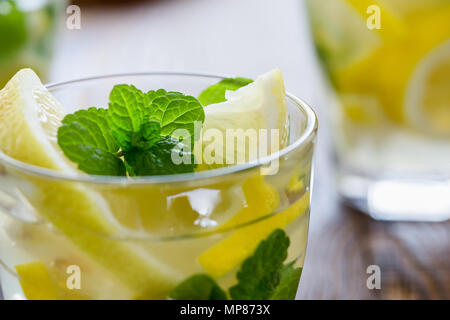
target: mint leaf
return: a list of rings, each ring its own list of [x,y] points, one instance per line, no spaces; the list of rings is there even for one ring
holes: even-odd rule
[[[162,89],[145,93],[133,86],[124,84],[114,86],[109,97],[109,106],[108,110],[92,108],[88,110],[79,111],[71,115],[67,115],[59,131],[58,142],[66,155],[73,161],[78,163],[79,169],[91,174],[114,175],[124,175],[128,172],[128,176],[161,175],[193,172],[196,166],[192,152],[195,121],[203,122],[205,117],[203,108],[196,98],[190,96],[186,96],[178,92],[168,92]],[[186,129],[191,137],[191,146],[186,146],[184,133],[180,133],[178,137],[170,137],[178,129]]]
[[[166,96],[167,92],[167,91],[163,89],[159,89],[157,90],[150,90],[148,93],[147,91],[147,95],[149,99],[150,103],[156,98],[159,97]]]
[[[229,289],[229,294],[233,300],[291,300],[295,298],[300,278],[302,272],[302,268],[294,268],[295,261],[282,265],[287,256],[287,251],[290,241],[285,232],[281,229],[277,229],[265,240],[261,241],[254,254],[243,262],[241,269],[237,275],[239,283]],[[192,299],[205,300],[226,299],[226,295],[214,280],[209,275],[199,274],[186,279],[170,293],[170,297],[176,299]]]
[[[191,277],[187,279],[180,284],[170,292],[169,297],[173,299],[180,300],[227,300],[226,294],[219,286],[214,279],[207,275],[203,274],[199,274]]]
[[[147,150],[138,149],[125,153],[125,161],[133,170],[133,174],[140,176],[163,175],[193,172],[196,166],[194,162],[194,154],[185,151],[179,146],[182,145],[178,139],[168,136],[162,138]],[[175,164],[172,158],[172,153],[177,153],[180,158],[184,156],[188,157],[190,162],[189,164]]]
[[[132,147],[144,150],[150,149],[154,144],[161,140],[160,131],[160,126],[158,122],[153,121],[149,121],[141,125],[140,129],[137,133],[133,133],[131,143]]]
[[[58,144],[69,159],[77,163],[79,169],[89,174],[102,175],[122,176],[126,174],[124,165],[122,160],[114,154],[120,149],[111,133],[105,118],[106,114],[106,109],[90,108],[86,110],[80,110],[72,114],[67,115],[62,121],[62,125],[57,131]]]
[[[280,229],[277,229],[270,234],[268,238],[260,243],[253,255],[245,260],[241,267],[241,270],[237,273],[238,284],[230,288],[229,292],[231,297],[236,300],[265,300],[270,298],[275,291],[280,282],[280,271],[283,266],[283,262],[287,256],[287,251],[290,242],[284,231]]]
[[[86,155],[85,159],[79,163],[78,168],[83,171],[89,174],[94,175],[119,176],[126,176],[126,170],[123,161],[119,158],[113,154],[101,149],[89,146],[85,146],[80,148],[80,152],[84,147],[84,151]]]
[[[254,81],[251,79],[238,77],[236,78],[226,78],[202,91],[199,96],[199,100],[203,106],[207,106],[207,105],[221,102],[226,101],[225,92],[228,90],[234,91],[242,87],[247,85]]]
[[[280,271],[280,281],[278,285],[275,289],[270,298],[272,300],[291,300],[295,299],[296,294],[298,287],[302,271],[302,268],[293,268],[294,261],[285,265],[284,265]]]
[[[162,89],[155,91],[151,91],[147,93],[147,97],[151,101],[150,110],[150,120],[159,122],[161,126],[161,135],[166,136],[171,135],[177,129],[184,129],[188,131],[191,136],[191,141],[193,144],[194,138],[194,122],[197,121],[204,122],[205,116],[203,108],[199,101],[194,97],[190,96],[186,96],[178,92],[168,92]]]
[[[148,95],[144,93],[132,85],[122,85],[124,84],[114,86],[110,94],[109,100],[109,106],[107,114],[107,120],[112,132],[112,133],[121,149],[126,152],[132,149],[133,136],[139,133],[143,124],[149,121],[149,100]]]

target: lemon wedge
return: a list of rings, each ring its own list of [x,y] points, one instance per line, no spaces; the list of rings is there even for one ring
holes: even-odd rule
[[[88,300],[89,298],[79,293],[77,289],[71,290],[61,286],[58,286],[56,282],[52,277],[45,263],[39,261],[14,266],[20,279],[19,281],[25,296],[29,300]]]
[[[238,143],[232,145],[228,139],[235,132],[239,139],[248,133],[250,137],[253,133],[255,145],[259,146],[260,130],[266,130],[267,136],[267,155],[277,151],[284,147],[287,137],[287,111],[283,76],[278,68],[258,77],[254,82],[235,91],[227,91],[226,95],[227,101],[209,105],[205,109],[205,120],[202,130],[200,142],[196,144],[195,153],[197,159],[203,159],[202,163],[213,165],[228,165],[247,162],[258,159],[259,153],[250,152],[249,148]],[[224,140],[217,142],[226,149],[221,148],[211,159],[209,150],[213,137],[219,136]]]
[[[35,263],[30,263],[16,266],[15,268],[20,279],[20,283],[23,291],[26,298],[30,300],[58,300],[59,296],[58,291],[47,269],[45,264],[41,262],[33,262]]]
[[[414,72],[407,87],[404,107],[406,118],[414,127],[421,128],[428,132],[438,134],[450,134],[450,39],[433,50],[421,60]]]
[[[107,235],[116,235],[122,226],[114,218],[109,209],[108,204],[98,192],[79,183],[53,180],[32,176],[27,176],[34,190],[30,193],[23,192],[29,196],[29,201],[33,207],[90,257],[112,273],[119,281],[136,295],[145,291],[150,298],[165,298],[170,289],[183,278],[169,266],[154,258],[146,251],[136,245],[127,242],[110,239]],[[7,155],[20,161],[74,175],[79,174],[66,159],[56,144],[56,133],[64,113],[61,106],[42,84],[34,72],[28,68],[18,72],[0,92],[0,149]]]

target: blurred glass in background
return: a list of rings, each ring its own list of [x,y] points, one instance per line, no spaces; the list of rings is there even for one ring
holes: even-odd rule
[[[2,88],[11,77],[20,69],[25,67],[29,67],[35,70],[44,81],[46,81],[48,68],[51,60],[55,35],[57,30],[57,22],[64,10],[66,2],[65,0],[0,0],[0,88]]]
[[[318,54],[332,85],[333,107],[329,110],[339,168],[339,190],[343,197],[353,205],[377,219],[394,220],[423,220],[442,221],[450,218],[450,0],[306,0],[312,31]]]

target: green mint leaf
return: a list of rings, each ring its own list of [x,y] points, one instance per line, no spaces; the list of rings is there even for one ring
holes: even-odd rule
[[[107,120],[112,132],[112,133],[121,149],[126,152],[133,148],[132,142],[133,136],[139,133],[143,124],[148,122],[149,102],[148,95],[131,85],[122,85],[124,84],[114,86],[110,94],[109,101],[109,106],[107,114]]]
[[[280,282],[280,271],[283,267],[283,263],[287,256],[287,251],[290,241],[283,230],[277,229],[271,233],[267,239],[262,241],[257,248],[252,256],[246,259],[243,263],[240,270],[237,275],[238,284],[229,289],[230,296],[235,300],[266,300],[270,298],[275,291]]]
[[[226,294],[219,286],[214,279],[207,275],[203,274],[199,274],[191,277],[187,279],[180,284],[171,291],[169,295],[170,298],[178,300],[227,300]]]
[[[167,91],[163,89],[159,89],[157,90],[150,90],[147,94],[150,103],[156,98],[166,96],[167,92]]]
[[[199,96],[199,100],[203,106],[207,106],[207,105],[221,102],[226,101],[225,94],[226,90],[234,91],[242,87],[247,85],[254,81],[251,79],[238,77],[236,78],[226,78],[202,91]]]
[[[199,101],[194,97],[190,96],[186,96],[178,92],[167,92],[162,89],[155,91],[151,91],[147,93],[147,97],[151,101],[150,110],[150,120],[159,122],[161,126],[161,135],[166,136],[171,135],[177,129],[184,129],[188,131],[191,137],[191,142],[194,143],[194,122],[197,121],[204,122],[205,116],[203,108]]]
[[[57,138],[58,144],[69,159],[77,163],[79,169],[89,174],[101,175],[122,176],[126,174],[124,165],[122,160],[114,154],[120,149],[111,133],[105,118],[106,114],[106,109],[90,108],[86,110],[80,110],[72,114],[68,114],[62,121],[62,124],[57,133]]]
[[[117,176],[126,176],[126,170],[123,161],[115,155],[104,150],[96,148],[89,146],[84,146],[79,149],[85,148],[86,157],[84,161],[79,162],[78,168],[83,171],[89,174],[94,175]]]
[[[192,172],[196,166],[192,152],[195,121],[203,122],[205,117],[203,108],[199,101],[191,96],[186,96],[178,92],[168,92],[162,89],[143,93],[133,85],[115,85],[110,93],[108,110],[92,108],[88,110],[83,110],[66,116],[60,129],[58,142],[66,155],[73,161],[78,163],[80,169],[90,174],[117,175],[143,176],[172,174]],[[191,139],[191,145],[187,147],[186,134],[180,132],[178,137],[170,136],[176,134],[176,129],[186,129]]]
[[[289,239],[283,230],[277,229],[269,235],[269,237],[261,242],[253,255],[245,260],[237,274],[238,284],[228,290],[232,300],[291,300],[295,298],[302,271],[302,268],[294,268],[295,261],[282,265],[287,256],[287,251],[290,243]],[[199,274],[190,277],[177,286],[170,294],[170,298],[184,300],[209,300],[226,299],[227,297],[225,293],[209,275]]]
[[[133,169],[133,173],[138,176],[165,175],[192,172],[196,166],[194,162],[194,155],[191,153],[183,150],[191,148],[180,148],[180,142],[178,139],[168,136],[163,137],[148,150],[136,149],[131,152],[125,152],[125,162]],[[189,160],[189,164],[180,163],[176,165],[172,159],[172,153],[177,153],[180,158],[187,157]]]
[[[280,281],[278,285],[275,289],[270,298],[272,300],[291,300],[295,299],[296,294],[298,287],[302,271],[302,268],[293,268],[294,261],[283,266],[280,272]]]
[[[141,125],[140,129],[137,133],[133,133],[132,137],[131,144],[133,148],[137,148],[143,150],[147,150],[151,148],[154,144],[161,140],[160,131],[160,124],[154,121],[150,121]]]

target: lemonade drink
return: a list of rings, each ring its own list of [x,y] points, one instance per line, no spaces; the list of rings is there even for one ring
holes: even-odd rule
[[[311,160],[317,126],[312,110],[295,97],[285,94],[281,73],[277,70],[265,74],[253,83],[227,95],[227,101],[206,106],[203,130],[212,126],[219,131],[241,127],[272,128],[279,130],[282,142],[279,153],[269,154],[263,163],[256,161],[233,165],[199,165],[194,173],[135,177],[93,176],[79,172],[63,153],[56,142],[56,129],[61,126],[61,117],[84,106],[105,105],[112,87],[119,83],[131,83],[146,90],[162,87],[198,96],[201,91],[221,79],[213,76],[170,74],[138,74],[76,81],[50,87],[48,93],[31,70],[22,70],[0,94],[2,119],[1,142],[0,208],[1,280],[4,298],[12,299],[294,299],[305,257],[308,230],[311,184]],[[276,159],[277,169],[266,175],[262,169]],[[208,143],[199,139],[200,150],[207,149]],[[218,121],[220,113],[228,124]],[[261,285],[271,290],[258,289]]]
[[[311,27],[318,54],[332,85],[334,105],[329,111],[334,133],[337,157],[339,162],[339,188],[343,196],[353,204],[379,219],[400,220],[447,220],[450,216],[450,204],[448,197],[450,186],[450,0],[423,0],[388,0],[363,1],[359,0],[306,0],[310,16]]]

